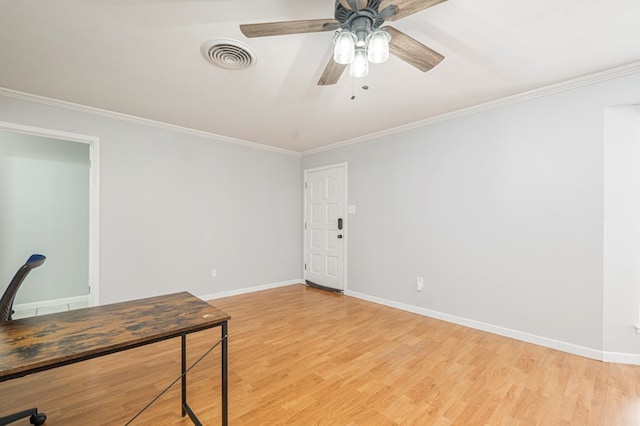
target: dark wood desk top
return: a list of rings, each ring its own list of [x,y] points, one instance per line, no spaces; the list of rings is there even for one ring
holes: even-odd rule
[[[0,382],[28,374],[139,346],[150,343],[217,326],[228,320],[230,316],[198,298],[186,292],[172,294],[76,310],[0,323]]]

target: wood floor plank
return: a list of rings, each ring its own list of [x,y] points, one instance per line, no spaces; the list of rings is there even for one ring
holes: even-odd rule
[[[607,364],[344,296],[298,285],[214,300],[210,303],[231,315],[229,326],[229,413],[231,425],[512,425],[640,425],[640,366]],[[172,340],[0,383],[0,414],[35,405],[48,414],[47,425],[122,425],[180,373],[180,341]],[[206,426],[220,423],[220,350],[215,350],[188,374],[189,403]],[[187,425],[191,423],[180,416],[180,388],[173,387],[132,424],[137,425]],[[219,338],[219,330],[209,330],[188,336],[188,357],[191,364]]]

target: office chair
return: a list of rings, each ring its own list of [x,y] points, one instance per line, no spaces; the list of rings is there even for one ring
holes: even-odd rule
[[[43,264],[46,259],[45,255],[33,254],[29,258],[25,264],[18,270],[0,300],[0,322],[4,322],[12,320],[13,310],[13,303],[18,290],[24,280],[31,270]],[[15,413],[4,417],[0,417],[0,426],[6,425],[29,416],[30,423],[34,425],[41,425],[45,423],[46,419],[46,414],[41,412],[39,414],[37,408],[30,409]]]

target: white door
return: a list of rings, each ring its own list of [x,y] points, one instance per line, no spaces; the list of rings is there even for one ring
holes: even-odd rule
[[[346,164],[305,171],[305,279],[315,284],[340,290],[344,290],[345,276],[346,217],[345,213],[346,195]]]

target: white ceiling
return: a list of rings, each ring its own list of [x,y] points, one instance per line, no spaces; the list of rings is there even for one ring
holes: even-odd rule
[[[332,51],[331,32],[247,39],[239,30],[239,24],[306,19],[333,18],[334,0],[67,0],[45,1],[1,0],[0,11],[0,87],[176,125],[221,136],[301,152],[362,137],[431,118],[460,109],[621,66],[640,62],[640,0],[451,0],[393,23],[395,27],[446,56],[444,62],[425,74],[393,56],[387,63],[374,65],[365,81],[370,90],[362,90],[363,81],[350,79],[347,71],[336,86],[316,86]],[[217,67],[206,60],[200,49],[203,43],[214,38],[229,38],[247,43],[257,53],[257,63],[249,69],[234,71]]]

